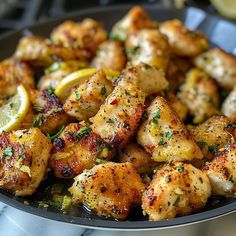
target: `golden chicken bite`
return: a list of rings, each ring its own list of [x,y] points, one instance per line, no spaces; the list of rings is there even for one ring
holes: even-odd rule
[[[139,89],[133,84],[128,82],[120,81],[109,96],[106,98],[105,103],[102,104],[98,112],[94,117],[90,118],[90,120],[92,123],[91,127],[95,133],[99,135],[107,142],[113,147],[117,148],[117,147],[121,148],[125,146],[125,145],[133,135],[135,133],[144,110],[145,93]]]
[[[84,49],[89,51],[93,54],[95,53],[98,47],[101,43],[107,39],[107,33],[102,24],[95,20],[88,18],[87,18],[82,21],[78,23],[77,23],[73,21],[66,21],[55,28],[51,34],[51,38],[54,43],[58,45],[61,45],[68,48],[79,49]]]
[[[208,163],[203,167],[203,171],[206,173],[210,180],[212,189],[212,194],[214,195],[225,196],[235,196],[235,190],[236,190],[235,186],[236,180],[236,144],[235,144],[228,146],[221,150],[220,152],[216,153],[215,157],[212,161]]]
[[[92,75],[89,79],[85,81],[78,87],[73,90],[70,96],[66,100],[63,107],[66,113],[80,121],[87,120],[92,117],[96,114],[108,95],[112,92],[113,88],[112,82],[107,79],[106,76],[102,70],[101,70],[96,73]]]
[[[190,113],[193,117],[193,123],[197,124],[202,122],[208,118],[214,115],[219,114],[218,105],[219,107],[219,98],[218,89],[216,84],[213,79],[212,79],[203,71],[197,68],[193,68],[188,72],[185,83],[181,87],[178,96],[183,103],[188,107]]]
[[[222,114],[229,118],[232,122],[235,122],[236,120],[236,85],[234,88],[228,95],[225,99],[222,104],[221,110]]]
[[[122,163],[129,162],[133,165],[140,175],[141,174],[152,174],[153,170],[156,168],[157,164],[152,158],[150,154],[145,151],[143,147],[135,142],[130,142],[132,143],[127,144],[125,148],[119,152],[119,154],[118,161]]]
[[[131,163],[111,163],[97,165],[90,170],[86,170],[81,174],[76,177],[73,186],[69,190],[72,195],[72,200],[74,204],[83,204],[89,208],[96,211],[98,215],[109,217],[113,217],[117,219],[125,219],[128,215],[133,205],[137,205],[141,204],[142,193],[144,190],[145,186],[142,180],[137,172]]]
[[[91,68],[92,67],[103,69],[107,69],[111,70],[120,71],[125,67],[126,63],[126,57],[123,45],[118,41],[110,40],[103,42],[99,47],[95,56],[91,64]]]
[[[161,33],[165,34],[168,38],[171,49],[173,53],[179,56],[194,57],[198,55],[204,51],[207,50],[208,46],[208,41],[206,37],[201,33],[196,31],[192,31],[186,28],[181,21],[180,21],[178,19],[166,21],[161,24],[159,29]]]
[[[195,58],[194,62],[196,66],[202,69],[213,78],[216,80],[220,87],[224,89],[229,90],[233,89],[236,83],[236,58],[233,56],[229,54],[218,48],[213,48]]]
[[[201,149],[204,156],[209,160],[211,160],[216,152],[220,149],[223,148],[228,145],[231,144],[235,143],[234,133],[234,129],[230,122],[226,117],[222,116],[213,116],[207,120],[203,123],[189,129],[192,136],[198,145]]]
[[[123,41],[127,38],[128,34],[139,31],[139,30],[149,28],[157,28],[157,23],[151,20],[146,11],[142,8],[138,6],[135,6],[119,21],[113,26],[110,36],[110,38],[118,40]]]
[[[164,98],[157,96],[153,101],[147,110],[147,120],[144,121],[139,128],[137,135],[137,139],[138,143],[144,147],[146,151],[150,153],[155,161],[160,162],[178,161],[191,160],[195,158],[200,159],[203,157],[202,153],[200,149],[191,136],[184,125],[181,120],[176,113],[170,106]]]
[[[37,36],[31,35],[33,36],[26,36],[22,38],[19,42],[14,56],[20,60],[31,63],[34,66],[39,66],[39,67],[52,65],[51,64],[55,61],[59,61],[78,60],[86,61],[90,59],[91,57],[91,53],[83,49],[76,49],[68,48],[58,45],[53,44],[49,39],[47,39]]]
[[[149,220],[153,221],[157,221],[165,219],[169,219],[173,218],[177,216],[182,216],[190,214],[199,211],[203,209],[211,193],[211,187],[210,182],[206,174],[202,171],[189,164],[181,162],[177,162],[166,165],[157,171],[147,190],[143,193],[142,202],[142,207],[145,213],[149,215]]]
[[[69,116],[67,115],[63,109],[62,104],[55,94],[49,90],[31,90],[30,93],[30,100],[32,104],[33,110],[35,112],[35,116],[33,120],[33,125],[34,127],[38,127],[43,133],[47,133],[52,134],[56,133],[62,126],[67,124],[70,120]]]
[[[36,190],[40,183],[43,179],[47,169],[48,159],[50,155],[51,145],[50,140],[45,136],[42,133],[38,128],[32,128],[27,130],[19,130],[11,132],[3,132],[0,136],[0,186],[5,189],[12,191],[15,195],[19,196],[23,196],[32,195]]]
[[[111,147],[105,142],[88,127],[81,124],[75,123],[70,123],[57,138],[53,141],[53,148],[51,152],[51,156],[49,160],[49,165],[53,170],[56,177],[63,178],[72,178],[81,173],[85,169],[91,169],[94,165],[112,158],[114,153]]]
[[[32,71],[31,70],[28,65],[14,58],[10,58],[5,60],[0,63],[0,99],[4,99],[9,97],[15,94],[17,89],[17,86],[21,84],[25,87],[26,90],[33,89],[35,86],[33,75]]]
[[[142,62],[151,65],[155,66],[159,69],[166,71],[169,62],[170,56],[170,50],[167,37],[159,32],[158,30],[154,29],[144,29],[129,35],[125,43],[129,64],[133,66],[137,65]]]

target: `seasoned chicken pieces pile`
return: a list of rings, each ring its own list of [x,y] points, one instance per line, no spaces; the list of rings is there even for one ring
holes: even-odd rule
[[[6,116],[0,115],[0,130],[4,127],[2,120],[13,112],[12,98],[18,90],[18,85],[23,85],[25,89],[25,113],[19,113],[20,120],[0,134],[0,186],[20,196],[33,195],[42,180],[50,184],[52,175],[70,185],[69,191],[71,196],[61,196],[76,205],[83,204],[100,216],[111,217],[122,220],[127,218],[134,206],[141,208],[149,220],[155,221],[186,215],[202,210],[212,195],[235,197],[236,167],[236,58],[219,48],[208,48],[208,39],[201,33],[189,29],[177,19],[156,23],[142,7],[134,7],[119,21],[113,27],[109,34],[101,22],[88,18],[78,22],[69,20],[62,23],[53,30],[48,38],[35,35],[30,35],[22,37],[13,56],[0,62],[0,108]],[[53,203],[57,207],[61,200],[51,192],[46,196],[49,200],[46,205]],[[71,187],[72,177],[74,181]]]

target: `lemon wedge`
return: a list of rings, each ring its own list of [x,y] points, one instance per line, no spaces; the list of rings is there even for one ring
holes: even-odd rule
[[[218,12],[224,16],[229,18],[236,19],[236,1],[234,0],[211,0],[211,2],[218,11]]]
[[[72,88],[81,84],[93,74],[99,71],[99,69],[95,68],[85,68],[87,69],[82,69],[74,72],[65,77],[59,84],[55,90],[55,94],[60,98],[62,99],[66,99],[69,95]],[[120,73],[116,71],[106,70],[104,70],[104,72],[109,80],[112,80],[112,78],[117,77]]]
[[[17,127],[23,119],[27,113],[28,112],[30,103],[28,94],[23,85],[19,85],[17,88],[17,93],[12,97],[5,102],[0,108],[0,133],[4,131],[10,131]]]

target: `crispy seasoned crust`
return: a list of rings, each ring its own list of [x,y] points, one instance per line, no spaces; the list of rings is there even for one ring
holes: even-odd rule
[[[76,123],[72,123],[67,126],[59,137],[54,140],[51,155],[49,162],[50,167],[54,170],[55,175],[60,178],[72,178],[81,173],[85,169],[89,169],[93,167],[98,161],[108,160],[112,158],[114,153],[111,147],[106,143],[96,134],[88,127]]]
[[[98,165],[90,170],[86,170],[81,174],[76,177],[73,186],[69,190],[72,195],[72,201],[76,204],[80,204],[82,203],[91,209],[96,211],[98,215],[109,217],[113,217],[117,219],[125,219],[128,215],[132,206],[133,205],[137,205],[141,203],[142,192],[144,191],[145,186],[136,170],[134,168],[131,163],[114,163],[110,162],[110,163]]]

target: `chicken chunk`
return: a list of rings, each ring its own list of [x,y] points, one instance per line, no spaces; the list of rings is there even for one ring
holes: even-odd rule
[[[62,126],[67,124],[70,120],[68,116],[63,109],[61,102],[59,100],[53,92],[52,94],[50,90],[31,90],[30,93],[30,98],[33,108],[33,109],[36,114],[33,121],[33,126],[36,127],[40,128],[40,130],[44,133],[48,133],[53,134],[57,132]]]
[[[173,218],[179,216],[187,215],[200,210],[203,209],[211,193],[211,187],[210,182],[206,174],[200,170],[189,164],[181,162],[171,163],[158,170],[157,171],[151,183],[146,191],[144,192],[142,200],[142,207],[144,211],[149,215],[149,220],[156,221]]]
[[[59,137],[54,140],[51,155],[49,162],[50,167],[54,170],[56,177],[63,178],[72,178],[81,173],[85,169],[90,169],[96,164],[100,162],[108,160],[112,158],[114,153],[110,146],[102,140],[99,136],[92,132],[91,128],[85,126],[81,124],[71,123],[62,132]]]
[[[137,128],[142,115],[144,110],[145,93],[139,89],[131,83],[120,81],[113,91],[106,99],[104,104],[100,108],[98,112],[94,117],[90,118],[90,120],[92,123],[91,127],[95,133],[96,133],[113,147],[117,148],[117,147],[121,148],[125,146],[125,145],[133,135]]]
[[[19,61],[14,58],[10,58],[5,60],[0,63],[0,99],[5,99],[15,94],[16,92],[17,86],[21,84],[27,89],[25,90],[33,89],[35,85],[32,71],[31,70],[25,63]]]
[[[81,22],[77,23],[72,21],[66,21],[55,28],[51,34],[51,38],[54,43],[68,48],[79,49],[84,49],[89,51],[93,54],[95,53],[98,47],[101,43],[107,39],[107,33],[102,24],[92,19],[88,18],[86,18]]]
[[[157,28],[157,23],[151,20],[146,11],[142,8],[138,6],[135,6],[128,12],[126,16],[125,16],[113,26],[110,36],[113,39],[117,39],[121,41],[125,41],[125,40],[130,33],[136,32],[142,29],[151,28]]]
[[[192,31],[186,28],[183,24],[183,23],[176,19],[172,20],[166,21],[160,25],[160,32],[164,34],[168,37],[170,46],[172,50],[175,54],[179,56],[194,57],[198,55],[204,51],[207,50],[208,46],[208,41],[206,37],[201,33],[200,32]]]
[[[129,64],[134,66],[137,65],[142,62],[147,64],[156,66],[156,67],[165,71],[166,71],[169,62],[170,56],[170,50],[167,37],[159,32],[158,30],[154,29],[144,29],[129,35],[125,43],[127,55],[128,56]]]
[[[87,80],[74,90],[72,91],[71,95],[67,98],[63,107],[66,113],[80,121],[87,120],[92,117],[96,114],[108,95],[112,92],[113,89],[112,82],[107,79],[106,76],[102,70],[94,74]]]
[[[208,118],[214,115],[219,114],[218,105],[219,107],[219,97],[217,85],[215,84],[214,80],[209,77],[206,73],[196,68],[192,68],[187,75],[185,83],[181,86],[180,91],[178,95],[180,99],[189,109],[190,113],[193,117],[193,123],[197,124],[202,122]]]
[[[118,161],[122,163],[129,162],[133,165],[140,175],[141,174],[152,174],[153,171],[157,165],[157,163],[156,162],[152,160],[151,155],[145,151],[143,147],[138,144],[134,142],[130,142],[132,143],[127,144],[125,148],[123,148],[125,149],[120,151]]]
[[[91,68],[92,67],[103,69],[107,69],[111,70],[120,71],[125,67],[126,63],[126,57],[124,49],[122,44],[118,41],[109,40],[104,42],[99,46],[96,56],[93,60],[91,64]]]
[[[12,191],[15,195],[19,196],[23,196],[32,195],[36,190],[43,178],[46,172],[49,157],[51,148],[51,144],[49,139],[41,133],[41,131],[37,128],[32,128],[28,130],[19,130],[11,132],[3,132],[0,136],[0,186],[5,189]]]
[[[233,89],[236,83],[236,58],[229,54],[218,48],[213,48],[195,58],[195,65],[202,69],[216,80],[220,87],[225,88],[223,89],[229,90]]]
[[[40,79],[37,86],[40,90],[53,89],[55,89],[61,81],[63,79],[68,75],[73,72],[79,69],[86,67],[88,65],[84,62],[77,61],[75,60],[70,60],[72,61],[60,62],[56,62],[51,65],[47,68],[45,69],[45,73]]]
[[[82,203],[91,209],[96,211],[98,215],[109,217],[113,217],[117,219],[125,219],[128,215],[132,205],[136,205],[141,204],[142,193],[144,190],[145,186],[136,170],[134,168],[131,163],[114,163],[110,162],[110,163],[98,165],[90,170],[86,170],[81,174],[76,177],[73,186],[69,190],[72,195],[72,200],[74,204],[78,204]]]
[[[149,64],[140,63],[139,65],[131,67],[129,67],[123,71],[120,77],[117,81],[121,81],[132,83],[139,88],[148,95],[159,93],[168,87],[168,81],[167,81],[163,72],[153,66],[147,65]]]
[[[48,66],[50,65],[55,61],[80,60],[85,61],[90,59],[91,57],[91,53],[83,49],[74,49],[68,48],[58,45],[53,44],[50,40],[41,37],[35,36],[25,36],[19,41],[16,52],[15,53],[15,57],[21,60],[26,62],[30,62],[33,66]]]
[[[229,118],[232,122],[235,122],[236,120],[236,85],[234,88],[229,94],[224,101],[221,108],[222,114]]]
[[[210,180],[212,188],[212,194],[214,195],[225,196],[233,196],[235,195],[236,185],[235,187],[236,179],[236,144],[233,144],[233,145],[225,147],[225,149],[217,153],[215,158],[214,158],[212,162],[207,163],[203,168],[203,170],[208,176]]]
[[[160,97],[156,97],[148,108],[147,111],[147,119],[141,125],[138,131],[137,138],[138,143],[144,147],[146,151],[150,153],[155,161],[159,162],[178,161],[191,160],[195,158],[200,159],[203,157],[200,149],[195,142],[174,110],[170,106],[164,98]]]
[[[202,152],[207,159],[210,160],[212,159],[214,155],[219,149],[223,148],[227,145],[235,143],[234,134],[234,129],[230,122],[226,117],[222,116],[213,116],[203,123],[195,127],[190,128],[190,132],[192,136],[200,148],[201,148]]]

